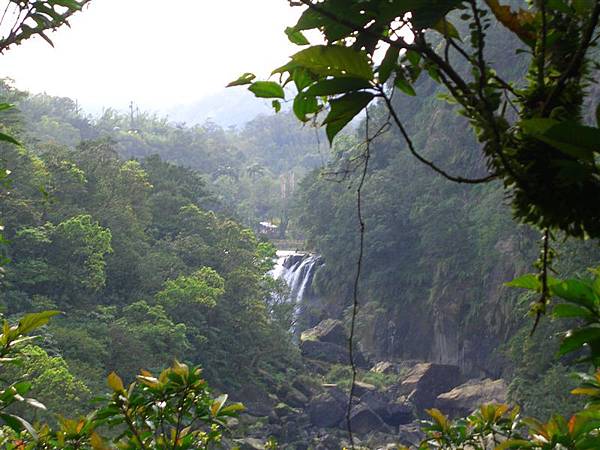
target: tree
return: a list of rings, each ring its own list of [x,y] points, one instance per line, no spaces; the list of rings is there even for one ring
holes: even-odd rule
[[[514,11],[495,0],[488,0],[482,8],[475,0],[424,1],[417,4],[404,1],[323,1],[299,0],[291,4],[308,6],[295,26],[285,30],[292,42],[304,46],[310,44],[301,31],[315,29],[321,32],[328,45],[312,45],[292,56],[287,64],[273,71],[281,81],[253,81],[253,74],[246,74],[230,85],[250,84],[249,89],[258,97],[285,98],[283,87],[292,82],[298,91],[294,98],[294,110],[300,120],[306,121],[328,108],[324,122],[330,142],[358,114],[377,98],[384,102],[397,126],[403,128],[396,116],[388,86],[392,84],[409,95],[415,95],[413,84],[424,72],[447,89],[447,99],[458,104],[481,142],[491,173],[479,179],[451,176],[428,160],[421,161],[455,182],[475,183],[501,179],[513,197],[516,217],[542,227],[555,227],[575,236],[600,236],[600,212],[579,198],[597,198],[600,188],[597,179],[599,169],[595,160],[600,130],[582,125],[582,110],[591,70],[598,65],[590,59],[590,51],[595,45],[600,6],[597,2],[561,1],[557,2],[537,1],[530,8]],[[495,20],[503,25],[527,47],[530,66],[527,80],[503,80],[485,55],[487,30]],[[377,65],[375,51],[387,47],[383,61]],[[407,134],[408,150],[421,159]],[[459,68],[467,63],[471,67],[468,76]],[[471,34],[464,39],[459,30]]]
[[[443,177],[457,183],[476,184],[500,180],[511,197],[515,219],[543,229],[542,254],[539,261],[540,299],[531,308],[538,316],[545,311],[550,296],[546,280],[553,253],[550,244],[553,230],[579,238],[600,238],[600,207],[593,199],[600,198],[599,128],[584,124],[584,110],[593,73],[600,67],[594,57],[600,14],[600,2],[574,0],[515,2],[516,10],[495,0],[431,0],[416,2],[401,0],[346,1],[334,0],[296,0],[291,5],[307,7],[296,24],[285,31],[292,43],[307,47],[293,55],[288,63],[272,71],[279,81],[255,81],[254,74],[246,73],[228,86],[247,85],[257,97],[272,98],[276,110],[286,95],[284,88],[291,83],[296,87],[292,107],[300,121],[316,120],[321,113],[327,114],[323,121],[330,142],[355,117],[378,100],[386,106],[389,116],[383,125],[367,137],[365,149],[359,160],[368,166],[370,142],[392,123],[399,129],[411,154]],[[489,173],[475,178],[452,174],[425,158],[415,146],[397,112],[402,103],[393,103],[395,89],[409,96],[416,96],[415,83],[424,73],[445,89],[444,98],[458,107],[457,112],[466,117],[480,143]],[[509,35],[508,44],[514,44],[515,51],[525,53],[529,69],[525,79],[504,80],[501,68],[486,58],[488,29],[493,25],[503,26]],[[325,45],[312,45],[301,32],[316,29],[325,41]],[[378,64],[376,51],[385,50],[383,60]]]
[[[34,36],[40,36],[53,46],[52,42],[46,33],[51,30],[55,30],[64,25],[69,26],[68,19],[92,0],[52,0],[18,1],[10,0],[7,4],[0,20],[0,27],[3,31],[0,35],[0,54],[13,45],[17,45]],[[12,135],[4,133],[6,124],[1,120],[0,145],[22,145]],[[4,253],[5,239],[3,233],[3,227],[0,222],[0,276],[2,273],[3,265],[8,261]],[[0,160],[0,188],[5,188],[8,184],[9,170],[5,169]],[[9,103],[0,103],[0,112],[5,118],[6,112],[14,106]]]
[[[496,0],[429,0],[416,2],[404,0],[341,1],[337,0],[296,0],[289,4],[306,7],[297,24],[285,30],[292,43],[307,47],[292,56],[287,63],[273,71],[274,81],[256,81],[253,73],[244,74],[229,86],[247,85],[257,97],[273,99],[275,111],[292,91],[294,113],[302,122],[317,121],[324,126],[331,145],[342,129],[361,113],[366,114],[365,139],[362,147],[348,158],[350,169],[360,172],[357,193],[360,231],[360,253],[354,291],[354,314],[357,306],[357,287],[361,269],[365,223],[361,207],[371,203],[361,201],[362,188],[368,172],[371,144],[390,126],[395,126],[402,135],[409,152],[422,163],[450,181],[466,184],[477,184],[500,180],[512,201],[514,218],[543,230],[541,257],[536,263],[539,273],[531,278],[529,286],[539,295],[531,308],[539,321],[553,293],[548,270],[554,255],[550,242],[555,231],[575,238],[600,237],[600,209],[596,199],[600,198],[600,130],[587,119],[585,111],[590,105],[589,87],[600,64],[594,59],[600,13],[600,1],[541,0],[503,5]],[[454,105],[470,124],[479,143],[487,172],[477,176],[457,175],[425,157],[407,130],[398,108],[410,108],[410,96],[417,96],[418,80],[424,74],[439,85],[444,99]],[[491,27],[504,27],[506,39],[501,43],[521,53],[528,66],[527,72],[508,80],[502,67],[488,58]],[[388,117],[374,121],[370,120],[377,110],[371,107],[375,102],[384,105]],[[325,44],[311,45],[303,31],[317,31]],[[449,440],[430,443],[452,448],[466,441],[442,435]],[[456,433],[464,432],[464,423],[459,423]],[[295,90],[283,90],[287,85],[294,85]],[[396,93],[409,97],[393,98]],[[447,426],[441,417],[438,425]],[[557,421],[547,427],[561,426]]]

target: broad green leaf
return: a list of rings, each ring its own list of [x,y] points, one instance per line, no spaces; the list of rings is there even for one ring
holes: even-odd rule
[[[270,81],[259,81],[251,84],[248,89],[255,94],[256,97],[263,98],[279,98],[284,99],[285,95],[282,87],[278,83]]]
[[[445,19],[441,19],[440,21],[435,24],[432,28],[440,33],[445,36],[449,38],[460,40],[460,36],[458,31],[454,25]]]
[[[400,72],[398,72],[394,83],[396,87],[406,94],[410,96],[416,96],[416,92],[413,87],[404,77]]]
[[[24,429],[36,440],[38,439],[38,435],[30,423],[24,419],[16,415],[4,413],[0,413],[0,417],[6,424],[8,426],[15,431],[18,432],[22,431]]]
[[[27,314],[20,320],[17,331],[22,334],[26,334],[48,323],[51,318],[61,313],[58,311],[43,311],[43,312]]]
[[[240,76],[237,80],[230,82],[226,87],[240,86],[243,85],[251,84],[252,82],[256,77],[254,74],[250,73],[244,73],[244,74]]]
[[[223,407],[220,411],[220,415],[231,415],[240,412],[244,411],[246,409],[244,405],[241,403],[233,403],[233,404]]]
[[[511,287],[521,288],[530,290],[534,290],[538,292],[541,291],[541,283],[536,275],[532,274],[525,274],[525,275],[518,277],[514,279],[509,282],[505,283],[506,286]]]
[[[307,94],[303,93],[299,93],[295,98],[293,104],[293,111],[297,118],[303,122],[308,121],[307,114],[313,114],[317,112],[318,108],[318,103],[316,98]]]
[[[228,394],[223,394],[214,400],[214,401],[210,408],[212,416],[217,416],[223,407],[226,402],[228,398]]]
[[[291,71],[293,81],[295,84],[298,91],[301,91],[315,81],[315,77],[311,73],[311,72],[304,68],[299,67]]]
[[[521,449],[526,448],[533,448],[537,445],[533,442],[521,439],[508,439],[495,447],[495,450]]]
[[[591,162],[594,160],[594,153],[600,152],[600,129],[581,125],[569,122],[559,122],[553,119],[537,118],[522,121],[520,125],[524,133],[549,145],[572,157],[585,160]]]
[[[568,14],[572,14],[573,10],[562,0],[548,0],[547,3],[547,8],[553,10],[559,11]]]
[[[108,386],[116,392],[121,392],[125,390],[123,382],[121,378],[114,372],[113,372],[108,376],[107,381]]]
[[[580,280],[566,280],[549,286],[552,294],[573,303],[584,306],[592,310],[596,308],[600,299],[594,292],[592,286],[585,282]]]
[[[443,430],[447,430],[449,426],[449,421],[447,417],[438,409],[434,408],[430,409],[426,409],[425,412],[434,419],[434,420]]]
[[[415,29],[422,29],[433,28],[436,24],[452,10],[463,4],[463,0],[412,0],[409,2],[404,2],[411,4],[410,11],[412,15],[411,21]]]
[[[388,80],[390,76],[397,66],[400,52],[400,48],[390,46],[387,51],[381,64],[378,69],[378,74],[379,82],[383,84]]]
[[[559,351],[559,355],[563,356],[582,347],[583,345],[600,340],[600,327],[587,326],[568,333],[561,343]]]
[[[584,16],[588,15],[591,11],[594,5],[594,0],[573,0],[572,4],[576,12],[580,15]]]
[[[81,6],[77,1],[73,0],[53,0],[52,4],[53,3],[57,5],[69,8],[69,9],[78,11],[81,10]]]
[[[553,309],[553,316],[560,318],[574,318],[578,317],[587,319],[594,317],[588,309],[576,305],[568,304],[558,304]]]
[[[18,146],[21,146],[21,143],[11,136],[8,135],[0,132],[0,141],[8,142]]]
[[[285,33],[290,41],[295,44],[301,46],[305,45],[309,45],[310,43],[303,34],[299,31],[292,27],[288,27],[285,29]]]
[[[309,87],[306,92],[306,95],[313,96],[327,96],[347,93],[358,90],[370,88],[371,84],[366,80],[358,78],[331,78],[329,79],[321,80]]]
[[[348,47],[333,45],[321,45],[317,46],[313,46],[299,52],[292,56],[293,61],[315,73],[327,76],[361,78],[369,81],[373,79],[373,73],[368,55],[363,51],[357,51]]]
[[[331,109],[327,117],[323,123],[326,125],[326,132],[331,145],[335,137],[345,126],[369,104],[374,97],[373,94],[366,92],[354,92],[345,95],[338,99],[330,101]]]

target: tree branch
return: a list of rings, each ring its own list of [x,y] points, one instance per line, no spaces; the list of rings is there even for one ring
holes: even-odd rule
[[[408,146],[410,153],[422,163],[426,165],[445,178],[451,181],[464,184],[479,184],[486,183],[493,180],[499,175],[493,174],[480,178],[473,179],[450,175],[442,169],[438,167],[432,162],[425,158],[417,152],[413,143],[391,103],[390,99],[384,92],[380,91],[392,118],[398,127]]]

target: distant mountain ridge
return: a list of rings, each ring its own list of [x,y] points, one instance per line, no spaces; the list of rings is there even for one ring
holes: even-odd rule
[[[274,112],[269,101],[259,101],[250,93],[245,90],[239,89],[224,89],[218,93],[212,94],[196,101],[171,107],[166,110],[170,121],[179,122],[184,122],[188,125],[192,126],[197,124],[201,124],[210,119],[214,122],[224,127],[235,126],[241,126],[253,119],[259,115],[272,115]]]

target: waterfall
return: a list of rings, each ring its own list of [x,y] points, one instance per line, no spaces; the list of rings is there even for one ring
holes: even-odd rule
[[[307,299],[315,299],[315,294],[312,288],[312,283],[316,270],[322,263],[322,258],[318,255],[288,251],[278,251],[275,265],[270,274],[274,279],[283,280],[289,288],[289,295],[284,300],[295,305],[294,315],[297,320],[301,314]]]

